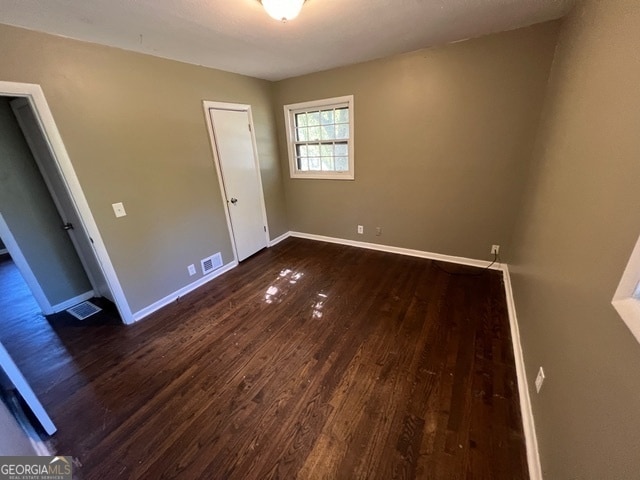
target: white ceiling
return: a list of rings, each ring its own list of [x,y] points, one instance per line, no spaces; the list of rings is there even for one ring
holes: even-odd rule
[[[307,0],[298,18],[286,23],[277,22],[266,14],[257,0],[0,0],[0,22],[78,39],[271,80],[277,80],[495,32],[508,30],[560,17],[570,9],[573,0]]]

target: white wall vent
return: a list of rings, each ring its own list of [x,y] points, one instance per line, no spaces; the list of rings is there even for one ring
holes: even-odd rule
[[[223,265],[221,254],[218,252],[212,256],[201,260],[202,272],[205,275],[219,268]]]
[[[88,301],[85,301],[70,308],[65,311],[70,314],[79,320],[83,320],[101,311],[101,308]]]

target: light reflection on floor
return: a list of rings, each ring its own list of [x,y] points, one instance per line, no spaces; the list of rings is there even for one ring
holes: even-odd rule
[[[303,272],[295,272],[290,269],[284,269],[279,272],[278,277],[274,280],[273,284],[268,287],[265,293],[265,302],[268,304],[280,303],[287,292],[287,290],[294,286],[303,278],[304,274]],[[327,294],[321,292],[316,294],[318,298],[313,300],[311,305],[312,311],[312,317],[317,319],[322,318],[323,314],[322,310],[328,297]]]

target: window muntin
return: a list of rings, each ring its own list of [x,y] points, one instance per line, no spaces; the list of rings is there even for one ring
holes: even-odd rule
[[[289,146],[291,178],[332,178],[353,179],[353,97],[349,96],[285,106],[285,113],[287,121],[287,138]]]

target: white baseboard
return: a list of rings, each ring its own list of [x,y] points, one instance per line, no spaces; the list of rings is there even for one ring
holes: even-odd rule
[[[146,317],[167,305],[173,302],[178,298],[187,294],[221,275],[234,268],[238,265],[237,260],[229,263],[209,274],[161,299],[146,307],[136,312],[132,315],[134,323]],[[291,232],[285,232],[285,233],[277,237],[269,242],[269,247],[273,246],[289,237]]]
[[[531,480],[542,480],[542,473],[534,421],[529,393],[524,360],[521,344],[513,294],[508,267],[506,264],[494,264],[489,268],[502,271],[503,275],[512,342],[516,369],[521,412],[527,452],[527,461]],[[381,251],[477,267],[487,267],[486,261],[422,251],[337,238],[291,231],[287,236],[340,244]]]
[[[529,393],[528,384],[524,360],[519,331],[514,299],[508,266],[504,264],[503,269],[503,276],[511,333],[514,356],[518,383],[518,389],[520,401],[520,406],[526,445],[529,474],[531,480],[542,480],[542,472],[540,460],[534,420]]]
[[[82,294],[60,303],[52,306],[53,313],[57,313],[63,311],[80,303],[90,299],[95,296],[94,290],[89,291]]]
[[[291,231],[288,236],[351,246],[379,251],[405,255],[422,258],[470,266],[484,268],[491,262],[463,257],[440,254],[424,251],[371,243],[318,235],[299,232]],[[495,270],[502,270],[502,265],[497,263],[488,268]]]
[[[517,377],[521,412],[527,452],[528,467],[531,480],[542,480],[542,475],[535,426],[529,394],[525,366],[521,344],[513,294],[508,267],[506,264],[494,264],[490,268],[494,270],[499,270],[503,272],[505,291]],[[268,246],[273,246],[289,237],[293,237],[339,244],[380,251],[477,267],[487,267],[487,261],[390,246],[291,231],[281,235],[270,242]],[[134,321],[140,320],[180,297],[192,291],[235,267],[239,264],[234,261],[210,274],[143,309],[134,314]]]
[[[292,234],[290,233],[292,232],[288,231],[283,234],[270,241],[268,246],[271,247],[279,243],[287,238]]]
[[[133,314],[133,321],[136,322],[148,316],[163,307],[173,302],[178,298],[185,295],[232,269],[238,265],[238,261],[232,261],[211,273],[184,287],[161,299]]]

